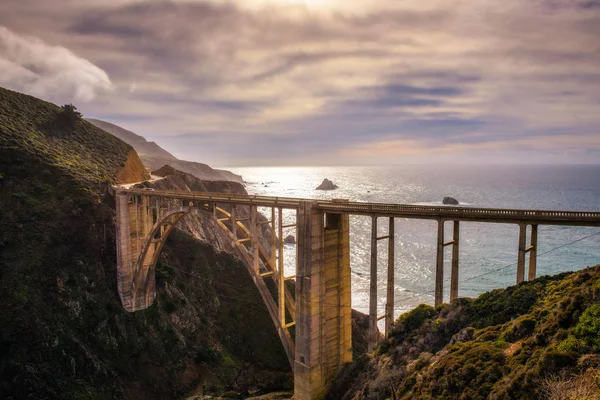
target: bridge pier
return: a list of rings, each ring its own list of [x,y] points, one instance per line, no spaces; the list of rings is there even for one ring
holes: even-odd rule
[[[294,369],[294,397],[298,399],[323,399],[327,387],[344,363],[352,362],[350,264],[349,255],[349,218],[348,214],[324,213],[316,207],[316,202],[302,202],[298,210],[297,227],[297,241],[298,261],[296,285],[296,347]]]
[[[387,335],[391,334],[391,330],[394,319],[395,280],[395,270],[394,266],[395,262],[395,244],[394,240],[395,236],[395,221],[393,217],[389,217],[388,240],[388,259],[387,282],[387,291],[385,319],[385,334]]]
[[[377,267],[377,237],[378,233],[377,218],[376,216],[372,216],[371,243],[371,254],[370,277],[369,315],[369,326],[368,349],[372,349],[378,342],[379,334],[377,324]]]
[[[459,221],[454,221],[453,231],[452,250],[451,282],[450,283],[450,303],[458,297],[459,270],[459,238],[460,236]]]
[[[531,237],[531,243],[529,248],[529,254],[530,258],[529,262],[528,279],[530,281],[536,279],[537,257],[537,246],[538,224],[532,224]]]
[[[529,253],[529,261],[528,280],[530,281],[536,279],[537,259],[537,246],[538,224],[531,224],[531,230],[530,245],[526,247],[527,235],[527,224],[522,222],[519,226],[519,243],[518,252],[517,273],[516,282],[517,284],[522,283],[525,279],[525,268],[526,254]]]
[[[448,246],[452,246],[451,274],[450,285],[450,302],[459,297],[458,296],[459,257],[459,244],[460,228],[459,221],[453,221],[453,239],[445,243],[445,233],[444,228],[445,220],[438,220],[437,252],[436,261],[436,269],[434,306],[437,307],[443,303],[444,277],[444,248]]]

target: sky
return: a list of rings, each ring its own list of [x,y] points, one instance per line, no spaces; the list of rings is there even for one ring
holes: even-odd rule
[[[158,143],[179,158],[222,166],[422,164],[600,164],[600,0],[93,0],[0,0],[0,85],[60,104],[73,103],[86,116],[110,121]]]

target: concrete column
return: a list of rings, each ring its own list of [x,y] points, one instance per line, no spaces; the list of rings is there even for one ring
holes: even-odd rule
[[[140,235],[139,209],[138,202],[138,197],[136,194],[134,197],[134,214],[135,222],[134,227],[135,225],[135,235],[136,239],[135,244],[135,254],[139,254],[141,250]]]
[[[349,247],[349,219],[347,215],[336,214],[328,216],[327,229],[324,222],[324,214],[316,208],[316,202],[302,202],[298,212],[297,241],[298,263],[296,281],[296,346],[294,372],[294,397],[298,399],[319,399],[324,397],[326,387],[333,379],[342,365],[352,360]]]
[[[538,224],[532,224],[531,235],[531,249],[529,253],[529,257],[530,257],[529,261],[528,280],[531,281],[536,279],[537,257],[537,246]]]
[[[444,258],[444,220],[438,220],[437,248],[436,265],[435,287],[435,291],[434,304],[437,308],[443,301],[443,288]]]
[[[394,288],[395,282],[395,270],[394,266],[395,258],[395,221],[393,217],[389,217],[389,227],[388,232],[389,236],[388,241],[388,260],[387,283],[387,296],[386,303],[385,326],[385,334],[390,335],[392,325],[394,320],[394,312],[395,292]]]
[[[284,250],[283,227],[283,213],[281,207],[278,210],[278,218],[279,222],[278,229],[278,261],[279,281],[278,304],[279,309],[281,325],[285,326],[286,321],[285,310],[285,282],[284,259]]]
[[[454,221],[453,233],[452,254],[451,280],[450,287],[450,300],[451,302],[457,298],[458,298],[458,292],[459,270],[459,235],[460,231],[459,226],[459,221]]]
[[[372,215],[371,249],[371,257],[370,280],[369,314],[369,327],[368,350],[372,349],[377,344],[379,332],[377,326],[377,256],[377,217]]]
[[[519,226],[519,231],[518,254],[517,271],[516,282],[517,284],[522,283],[524,280],[525,263],[526,245],[526,231],[527,225],[522,222]]]
[[[276,270],[276,250],[277,246],[276,239],[276,211],[275,207],[271,207],[271,222],[270,226],[271,230],[271,265],[273,270]]]
[[[129,201],[129,195],[123,193],[117,192],[116,201],[116,233],[117,247],[117,274],[118,292],[125,311],[133,311],[133,295],[132,290],[133,268],[132,259],[131,226],[130,206]]]

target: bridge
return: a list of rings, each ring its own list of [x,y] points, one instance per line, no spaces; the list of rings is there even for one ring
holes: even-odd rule
[[[526,257],[528,253],[527,280],[536,279],[537,243],[538,225],[600,226],[600,212],[475,208],[351,202],[346,200],[318,200],[220,193],[169,191],[156,191],[145,189],[116,189],[118,288],[124,309],[131,312],[149,307],[156,296],[154,271],[158,257],[167,237],[177,223],[189,213],[210,213],[231,242],[239,257],[244,261],[273,321],[294,372],[295,399],[320,399],[343,364],[352,361],[349,215],[370,216],[372,220],[369,317],[369,348],[377,344],[380,336],[376,322],[384,318],[386,335],[391,330],[394,314],[394,218],[425,219],[437,221],[437,246],[434,300],[436,308],[442,303],[444,294],[444,249],[451,246],[451,260],[449,297],[451,301],[458,297],[460,223],[465,221],[512,224],[519,225],[516,273],[516,284],[525,281]],[[377,314],[377,243],[385,239],[388,244],[386,303],[384,315]],[[283,228],[295,227],[297,239],[296,274],[285,277]],[[388,235],[378,236],[378,221],[381,217],[388,220]],[[292,210],[296,217],[294,224],[284,225],[283,210]],[[446,241],[445,228],[446,222],[452,223],[452,238]],[[259,209],[270,209],[270,220],[259,213]]]

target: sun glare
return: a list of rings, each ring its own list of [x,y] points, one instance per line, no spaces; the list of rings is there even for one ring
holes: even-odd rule
[[[255,7],[272,6],[293,6],[304,7],[311,10],[325,10],[333,8],[342,4],[340,1],[336,0],[257,0],[250,2],[244,2],[245,7],[251,4]]]

